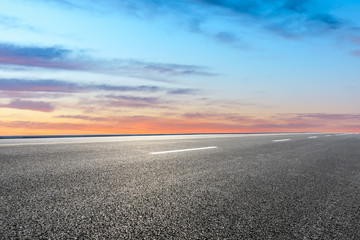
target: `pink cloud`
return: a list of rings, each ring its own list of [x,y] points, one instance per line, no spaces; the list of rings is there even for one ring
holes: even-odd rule
[[[55,108],[51,103],[39,101],[26,101],[18,99],[15,99],[9,103],[0,105],[1,108],[8,108],[19,109],[36,111],[45,112],[50,112],[54,111]]]

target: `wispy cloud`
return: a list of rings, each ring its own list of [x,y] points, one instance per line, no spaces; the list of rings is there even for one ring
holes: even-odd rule
[[[85,120],[90,121],[109,121],[109,118],[103,117],[96,117],[84,115],[58,115],[60,116],[56,116],[56,118],[71,119]]]
[[[10,58],[15,58],[24,59],[31,58],[29,59],[49,60],[53,60],[66,58],[72,51],[68,49],[63,48],[59,46],[49,47],[24,46],[20,46],[12,44],[6,43],[1,43],[0,46],[0,53],[3,58],[9,57]]]
[[[238,41],[239,40],[235,33],[223,31],[221,31],[214,35],[215,38],[219,41],[223,43],[232,44]]]
[[[2,15],[0,13],[0,27],[5,28],[21,28],[26,29],[32,31],[36,31],[35,28],[27,24],[24,24],[20,19],[13,17]]]
[[[350,126],[352,123],[360,120],[360,114],[337,114],[321,113],[281,114],[260,118],[257,116],[244,116],[234,113],[192,112],[194,113],[187,113],[183,114],[181,119],[185,119],[189,121],[214,122],[233,125],[246,129],[255,129],[263,131],[270,131],[268,130],[284,132],[285,131],[319,131],[319,129],[332,129],[334,130],[342,128],[341,126]],[[348,127],[343,127],[345,130]]]
[[[0,16],[0,27],[11,28],[15,28],[19,26],[18,20],[17,18],[1,15]]]
[[[50,47],[28,46],[21,46],[13,44],[7,43],[0,43],[0,64],[7,65],[15,65],[29,67],[40,67],[60,69],[75,70],[81,70],[85,67],[80,62],[72,61],[64,61],[66,60],[70,60],[71,50],[57,46]]]
[[[16,79],[0,79],[0,98],[12,100],[17,99],[16,101],[2,105],[2,107],[24,109],[29,109],[41,111],[50,111],[54,110],[54,105],[43,102],[37,102],[18,100],[23,98],[37,100],[40,98],[44,99],[61,98],[70,96],[78,102],[77,104],[68,104],[65,108],[81,109],[86,110],[90,108],[102,109],[127,108],[156,108],[161,109],[170,108],[174,109],[174,104],[178,102],[182,95],[187,97],[192,96],[197,96],[200,91],[199,89],[185,88],[175,88],[151,85],[128,86],[124,85],[96,84],[83,83],[85,84],[59,80],[38,80]],[[93,93],[89,98],[89,93]]]
[[[118,74],[126,76],[148,79],[154,79],[162,77],[189,76],[194,75],[209,76],[213,76],[217,74],[212,73],[205,67],[195,65],[191,65],[167,63],[147,62],[138,60],[130,59],[95,60],[89,56],[85,56],[83,50],[76,51],[60,46],[45,47],[39,46],[23,46],[7,43],[0,43],[0,65],[12,65],[26,67],[37,67],[54,69],[71,70],[95,72],[114,74]]]
[[[222,113],[216,112],[218,113],[200,112],[194,112],[190,113],[186,113],[182,115],[184,118],[189,119],[197,119],[210,120],[208,119],[216,120],[238,122],[251,121],[255,122],[255,119],[251,117],[247,116],[243,116],[238,114],[232,113]]]
[[[171,89],[166,92],[170,95],[190,95],[198,93],[199,91],[198,89],[184,88],[179,88],[175,89]]]
[[[100,100],[100,101],[103,106],[114,107],[139,108],[168,108],[168,101],[163,100],[158,97],[141,97],[137,96],[115,95],[105,95],[107,96],[103,96],[104,100]]]
[[[236,0],[193,0],[171,1],[161,0],[153,1],[141,0],[137,1],[125,0],[123,1],[110,1],[106,3],[114,9],[126,10],[128,12],[137,16],[166,15],[170,15],[188,19],[190,23],[195,24],[192,29],[197,29],[200,33],[201,24],[207,22],[209,14],[213,20],[213,18],[232,20],[235,24],[241,24],[243,18],[246,18],[256,24],[259,24],[266,29],[270,30],[276,34],[289,35],[318,34],[319,31],[331,31],[343,28],[350,27],[350,23],[332,14],[330,5],[327,9],[319,4],[314,0],[280,0],[276,1],[260,0],[244,0],[240,1]],[[234,40],[233,36],[229,38],[227,36],[222,39]],[[87,5],[94,5],[94,1],[88,1]],[[224,29],[218,29],[219,33]]]
[[[0,98],[16,99],[14,98],[22,99],[27,98],[27,99],[31,98],[35,99],[44,98],[50,99],[49,98],[53,99],[56,98],[61,98],[69,95],[67,94],[69,93],[60,93],[48,92],[44,92],[24,91],[1,91],[0,89]],[[1,82],[1,78],[0,80]]]
[[[53,104],[47,102],[39,101],[26,101],[18,99],[15,99],[10,102],[11,103],[5,104],[0,104],[0,108],[10,108],[17,109],[28,110],[44,112],[50,112],[54,111],[55,108]]]
[[[303,122],[305,123],[272,123],[256,124],[252,125],[252,128],[259,129],[270,129],[275,132],[277,131],[281,132],[292,131],[307,131],[315,129],[320,129],[318,128],[322,126],[321,124],[313,123],[309,123]]]
[[[0,79],[0,91],[15,92],[47,92],[70,93],[88,92],[95,91],[124,92],[141,92],[145,93],[166,92],[171,95],[181,95],[195,94],[199,91],[198,89],[184,88],[169,88],[150,85],[131,86],[121,85],[99,84],[81,84],[67,81],[57,80],[37,80],[15,79]]]
[[[178,22],[185,22],[186,29],[194,33],[199,33],[213,38],[223,43],[232,44],[241,40],[237,37],[236,30],[230,31],[226,31],[218,27],[214,27],[211,33],[203,29],[203,25],[207,24],[209,19],[224,20],[230,22],[238,26],[244,26],[244,22],[249,23],[249,22],[275,34],[288,38],[296,38],[344,29],[352,27],[348,21],[339,18],[331,13],[330,7],[327,9],[320,5],[314,0],[279,0],[275,1],[263,0],[244,0],[240,1],[236,0],[186,0],[176,1],[158,0],[154,1],[142,0],[134,1],[130,0],[114,1],[109,1],[100,4],[95,1],[89,0],[76,4],[62,0],[50,0],[66,7],[80,8],[90,11],[100,11],[106,10],[125,12],[139,18],[147,18],[161,15],[170,16]]]
[[[94,11],[106,14],[110,11],[122,14],[126,13],[140,19],[148,21],[158,17],[164,17],[173,22],[174,25],[195,34],[200,34],[213,39],[218,42],[238,48],[251,48],[251,44],[245,36],[240,34],[244,28],[258,28],[275,35],[288,39],[297,40],[309,37],[322,37],[326,34],[341,37],[349,33],[359,35],[359,27],[350,21],[339,17],[332,11],[338,6],[332,6],[332,2],[326,3],[321,3],[315,0],[279,0],[275,1],[263,0],[182,0],[178,1],[156,0],[129,0],[100,2],[91,0],[87,0],[74,3],[70,1],[60,0],[39,0],[47,3],[51,2],[66,8],[81,9],[85,11]],[[198,69],[196,74],[213,74],[205,69]],[[211,24],[220,21],[224,22],[224,24]],[[357,56],[357,50],[350,54]],[[156,80],[155,76],[147,76],[152,77]],[[224,25],[229,27],[224,28]]]
[[[336,114],[318,113],[310,113],[306,114],[297,114],[296,116],[299,118],[308,118],[326,120],[332,121],[351,120],[360,120],[360,114]]]
[[[269,30],[276,34],[279,34],[283,36],[294,36],[301,37],[306,34],[317,34],[321,31],[329,31],[343,28],[348,26],[346,22],[338,18],[325,10],[321,9],[317,6],[315,1],[307,0],[300,1],[298,0],[287,0],[271,1],[263,0],[255,1],[251,0],[235,1],[221,0],[217,1],[211,0],[203,0],[198,1],[204,5],[224,11],[233,16],[235,21],[240,20],[235,17],[247,18]]]
[[[68,82],[64,81],[54,80],[33,80],[13,79],[1,79],[0,84],[0,90],[5,91],[16,91],[39,92],[80,92],[85,90],[89,88],[87,88],[75,83]]]
[[[97,126],[93,125],[86,124],[80,123],[59,123],[47,122],[25,121],[0,121],[0,126],[15,129],[35,130],[39,130],[48,129],[53,131],[57,131],[58,129],[59,133],[60,133],[65,130],[81,130],[86,131],[90,130],[95,131],[100,129]],[[102,130],[106,129],[108,127],[104,126],[100,126]]]
[[[53,0],[48,2],[52,2],[68,8],[80,8],[80,6],[73,2],[66,0]]]

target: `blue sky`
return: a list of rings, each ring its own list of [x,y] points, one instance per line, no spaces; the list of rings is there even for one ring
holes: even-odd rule
[[[359,106],[360,74],[360,3],[356,1],[272,0],[245,1],[215,0],[144,1],[116,0],[101,1],[87,0],[77,1],[55,0],[3,0],[0,12],[0,115],[3,119],[0,123],[0,135],[68,133],[112,133],[207,132],[300,131],[359,131],[360,110]]]

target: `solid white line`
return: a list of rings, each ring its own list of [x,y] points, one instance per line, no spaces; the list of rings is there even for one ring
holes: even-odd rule
[[[309,136],[311,137],[307,137],[310,139],[319,138],[316,136]]]
[[[282,139],[278,140],[273,140],[273,142],[282,142],[289,141],[292,139]]]
[[[172,150],[168,151],[154,152],[149,153],[151,154],[160,154],[171,153],[178,152],[193,151],[199,150],[212,149],[217,148],[217,146],[212,146],[208,147],[196,148],[186,149]]]

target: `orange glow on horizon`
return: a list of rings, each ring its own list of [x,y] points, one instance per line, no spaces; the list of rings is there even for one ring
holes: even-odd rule
[[[121,126],[111,126],[91,124],[71,124],[55,123],[51,124],[47,127],[41,127],[42,124],[44,125],[48,123],[39,123],[22,127],[0,127],[0,136],[33,135],[96,135],[127,134],[181,134],[204,133],[265,133],[288,132],[313,132],[336,133],[360,133],[360,130],[356,128],[337,128],[333,127],[325,129],[307,128],[272,128],[236,127],[232,124],[230,125],[224,124],[222,128],[220,124],[207,123],[205,122],[195,122],[179,121],[176,123],[166,125],[162,121],[157,123],[141,123],[131,124],[131,128],[127,127],[121,128]]]

